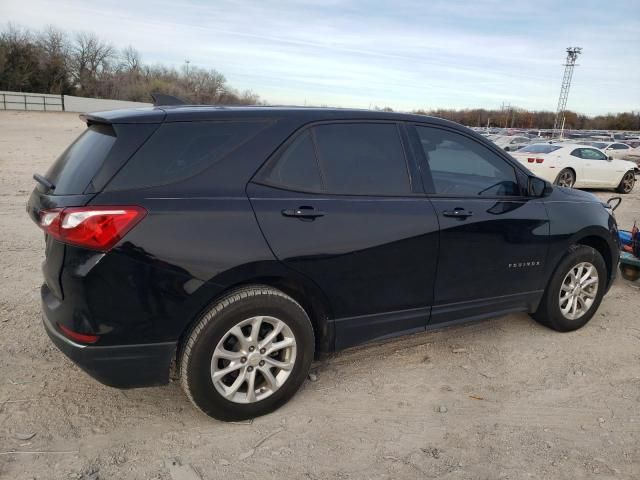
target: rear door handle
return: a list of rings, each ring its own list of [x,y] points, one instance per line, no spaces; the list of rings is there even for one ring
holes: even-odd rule
[[[464,219],[472,216],[473,214],[472,212],[467,210],[463,208],[454,208],[453,210],[449,210],[445,211],[442,212],[443,216]]]
[[[317,210],[313,207],[307,206],[301,206],[295,209],[285,209],[281,212],[283,216],[290,217],[295,217],[303,219],[312,219],[324,216],[325,212]]]

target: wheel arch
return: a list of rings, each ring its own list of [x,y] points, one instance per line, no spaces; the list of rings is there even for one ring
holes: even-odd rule
[[[328,320],[332,317],[331,304],[322,290],[312,281],[303,275],[292,270],[278,262],[260,262],[259,266],[255,264],[244,265],[217,276],[204,284],[207,285],[204,305],[196,314],[185,323],[180,334],[176,351],[176,358],[178,363],[182,352],[183,346],[195,324],[202,316],[208,310],[223,297],[233,291],[246,286],[259,285],[267,286],[278,289],[289,296],[301,305],[309,317],[311,321],[315,337],[315,347],[316,355],[322,352],[329,352],[334,350],[335,338],[333,323]]]
[[[561,168],[556,177],[553,183],[555,185],[556,185],[559,177],[562,172],[566,170],[570,170],[573,174],[574,178],[574,186],[578,181],[576,169],[571,166],[566,166],[562,168]]]
[[[608,279],[611,279],[616,267],[613,263],[614,260],[612,255],[610,246],[606,239],[598,235],[591,234],[580,238],[573,242],[575,244],[588,246],[594,249],[600,253],[604,260],[607,268],[607,273]]]

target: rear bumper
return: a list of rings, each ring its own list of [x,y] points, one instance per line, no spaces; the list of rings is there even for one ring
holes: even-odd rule
[[[44,313],[43,320],[45,329],[53,343],[70,359],[92,377],[105,385],[117,388],[125,388],[144,387],[168,384],[170,365],[175,353],[176,343],[172,342],[137,345],[109,346],[90,346],[79,344],[68,339],[61,334]]]

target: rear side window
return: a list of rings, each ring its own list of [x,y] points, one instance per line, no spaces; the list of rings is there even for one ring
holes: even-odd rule
[[[481,144],[463,135],[449,131],[436,128],[418,126],[416,129],[430,170],[436,194],[474,196],[480,195],[493,196],[506,196],[519,195],[520,193],[514,168],[505,160],[492,152]]]
[[[126,164],[111,182],[109,189],[128,189],[162,185],[176,182],[192,176],[211,166],[258,133],[267,124],[263,122],[178,122],[163,124]]]
[[[82,194],[102,165],[116,141],[116,134],[110,125],[90,125],[62,154],[44,176],[56,186],[52,194],[59,195],[67,195]]]
[[[269,162],[258,178],[267,184],[291,190],[335,194],[360,195],[404,195],[412,193],[406,159],[396,124],[370,123],[351,124],[339,123],[321,125],[308,129],[298,136],[275,161]]]

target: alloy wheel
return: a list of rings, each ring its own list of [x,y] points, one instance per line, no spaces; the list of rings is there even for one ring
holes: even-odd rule
[[[561,172],[558,178],[557,183],[558,186],[566,187],[570,188],[573,186],[574,182],[574,178],[572,172],[568,170]]]
[[[634,172],[627,172],[623,178],[622,181],[622,185],[624,193],[630,193],[633,189],[635,182],[635,176]]]
[[[268,316],[254,316],[238,323],[226,332],[218,343],[213,353],[211,363],[211,377],[215,388],[226,399],[235,403],[252,403],[260,401],[272,395],[286,382],[295,364],[296,356],[296,340],[292,331],[286,323],[274,317]]]
[[[569,320],[575,320],[586,314],[593,304],[597,295],[599,283],[599,278],[597,270],[595,266],[588,262],[583,262],[572,267],[566,275],[561,285],[559,296],[559,305],[562,315]]]

